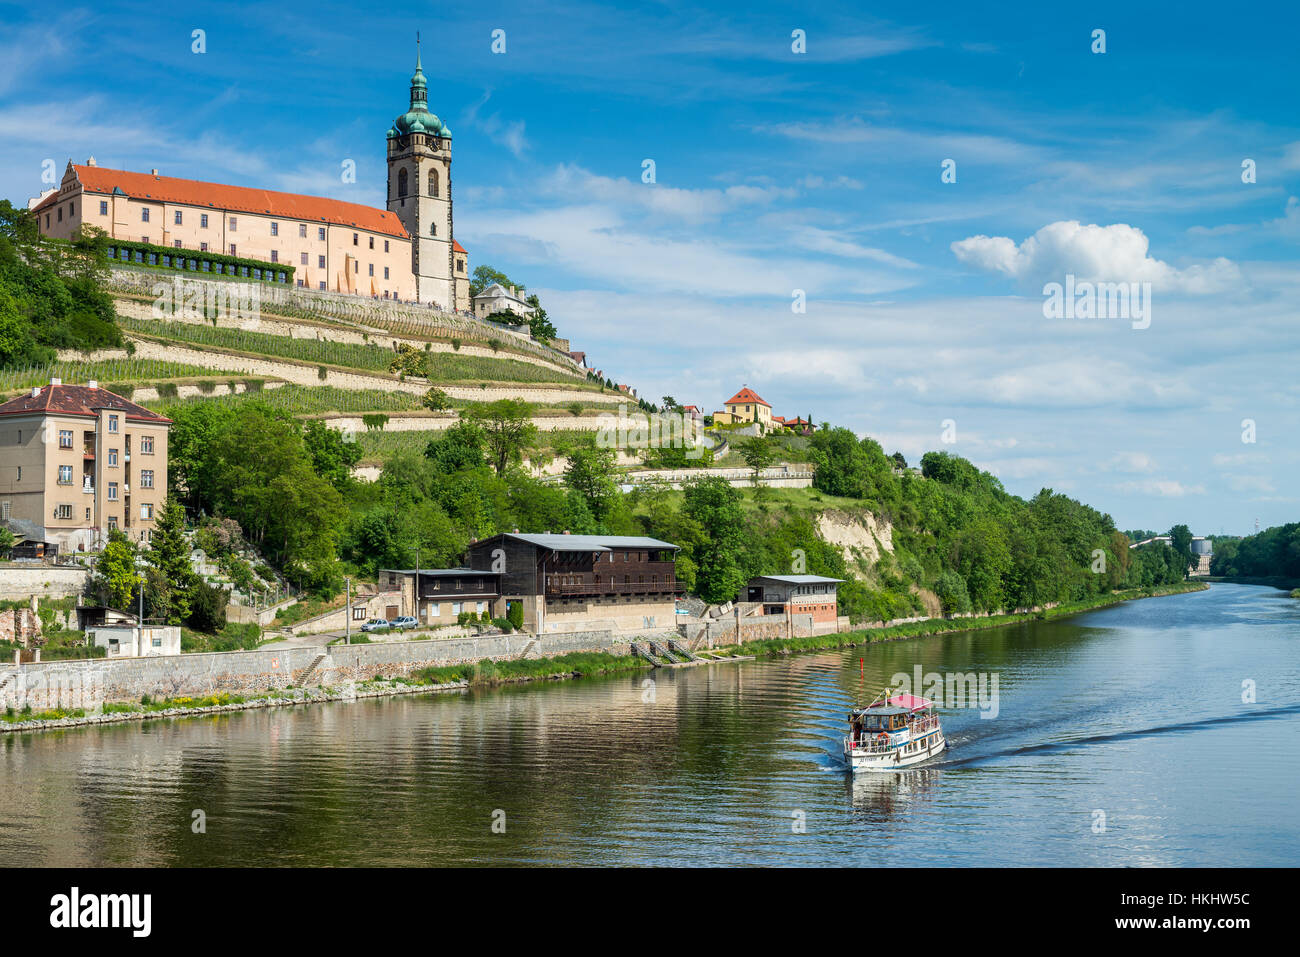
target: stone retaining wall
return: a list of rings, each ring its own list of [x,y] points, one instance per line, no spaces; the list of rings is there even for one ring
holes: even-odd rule
[[[630,640],[604,631],[538,636],[519,634],[324,647],[304,645],[274,645],[253,651],[195,654],[161,657],[39,662],[0,669],[0,709],[31,707],[35,713],[58,708],[96,710],[106,701],[138,701],[147,694],[156,699],[205,696],[220,692],[246,695],[287,688],[305,681],[309,685],[330,685],[369,678],[403,676],[426,667],[462,664],[474,660],[549,657],[578,651],[630,654]]]
[[[20,563],[0,563],[0,600],[10,601],[28,599],[32,594],[43,597],[58,598],[80,595],[84,592],[90,569],[78,566],[60,566]]]

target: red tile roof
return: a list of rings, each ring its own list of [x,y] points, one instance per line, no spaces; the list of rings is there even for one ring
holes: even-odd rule
[[[454,251],[462,253],[467,253],[463,246],[457,241],[453,239],[453,245]]]
[[[745,387],[724,403],[724,405],[739,404],[756,404],[765,406],[771,409],[771,405],[760,397],[752,390],[747,387]]]
[[[159,424],[170,424],[171,420],[144,408],[102,388],[93,388],[89,386],[60,384],[41,387],[39,394],[33,396],[29,391],[0,405],[0,415],[10,415],[40,413],[97,417],[100,409],[123,411],[128,419]]]
[[[86,193],[111,194],[116,187],[133,199],[173,203],[354,227],[405,239],[409,236],[395,213],[354,203],[318,197],[141,173],[74,164],[73,168]]]

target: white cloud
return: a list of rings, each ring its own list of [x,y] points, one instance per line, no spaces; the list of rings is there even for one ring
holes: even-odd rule
[[[1199,294],[1216,293],[1241,283],[1242,277],[1237,265],[1220,256],[1211,263],[1178,269],[1149,255],[1149,240],[1140,229],[1126,224],[1085,225],[1075,220],[1049,223],[1018,245],[1010,237],[977,235],[952,243],[950,247],[960,262],[988,271],[997,272],[1031,285],[1047,281],[1060,281],[1069,273],[1081,280],[1108,282],[1151,282],[1162,290]]]
[[[464,121],[472,127],[480,131],[493,142],[504,147],[517,157],[522,155],[529,145],[525,133],[525,122],[521,120],[503,120],[499,113],[484,115],[482,111],[491,97],[491,90],[486,90],[480,100],[468,107],[463,114]]]
[[[1163,497],[1175,497],[1179,498],[1189,495],[1204,495],[1206,491],[1204,485],[1185,485],[1179,481],[1167,479],[1144,479],[1121,483],[1115,486],[1118,491],[1133,494]]]

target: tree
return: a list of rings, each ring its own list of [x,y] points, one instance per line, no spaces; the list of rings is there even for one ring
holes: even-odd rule
[[[157,511],[155,529],[145,559],[159,574],[164,591],[163,615],[168,625],[177,625],[187,622],[191,612],[191,592],[198,580],[190,561],[191,550],[184,529],[184,509],[176,499],[168,496]]]
[[[6,527],[0,526],[0,558],[8,558],[17,540],[14,534]]]
[[[486,439],[483,430],[476,421],[461,420],[428,443],[424,454],[434,465],[437,473],[448,474],[466,469],[482,467],[485,463]]]
[[[1193,536],[1189,527],[1183,523],[1172,527],[1169,532],[1171,546],[1177,555],[1183,559],[1183,565],[1184,571],[1196,562],[1191,547]]]
[[[115,528],[110,530],[108,541],[98,558],[94,587],[107,606],[126,611],[131,604],[139,577],[135,567],[136,549],[121,530]]]
[[[303,440],[317,474],[326,480],[336,489],[342,491],[352,483],[352,469],[361,458],[363,451],[360,443],[347,441],[339,431],[328,426],[319,419],[308,423],[303,431]]]
[[[197,581],[190,595],[191,610],[188,623],[192,629],[209,634],[215,634],[223,630],[227,622],[227,607],[229,603],[229,591],[201,581]]]
[[[768,437],[760,436],[739,443],[739,450],[742,457],[751,471],[751,482],[757,488],[759,479],[759,473],[770,466],[776,461],[777,453],[773,443]]]
[[[482,428],[490,463],[498,475],[503,474],[508,466],[520,463],[525,455],[536,443],[537,429],[531,420],[534,409],[531,403],[516,399],[501,399],[486,404],[473,406],[466,411],[465,417]]]
[[[539,342],[548,342],[558,336],[557,331],[549,319],[545,309],[541,305],[538,296],[534,294],[528,296],[525,301],[533,308],[533,312],[528,318],[531,337]]]
[[[397,374],[400,380],[404,380],[408,376],[412,376],[424,378],[428,377],[427,364],[428,355],[425,351],[404,343],[397,343],[393,359],[389,362],[389,372]]]
[[[616,456],[614,449],[588,444],[575,447],[569,451],[569,461],[564,474],[566,484],[579,496],[595,522],[603,522],[609,515],[619,492],[613,478]],[[573,517],[579,521],[583,517],[579,510]]]
[[[435,387],[429,387],[421,401],[423,407],[432,411],[439,412],[450,408],[451,400],[448,394],[442,389]]]
[[[487,265],[480,265],[474,269],[470,283],[470,293],[471,297],[480,295],[486,289],[494,283],[498,283],[508,290],[513,286],[518,286],[503,273],[498,271]]]
[[[693,558],[697,567],[696,593],[707,602],[718,603],[734,599],[747,580],[743,559],[747,538],[741,502],[741,493],[721,477],[709,477],[687,485],[684,490],[683,512],[703,529],[705,537],[694,549]]]

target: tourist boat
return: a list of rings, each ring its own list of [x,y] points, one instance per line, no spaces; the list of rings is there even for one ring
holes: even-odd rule
[[[844,759],[853,772],[868,771],[891,771],[919,763],[941,753],[947,746],[938,717],[928,699],[909,694],[893,694],[887,689],[865,708],[856,708],[848,714],[850,733],[844,739]]]

